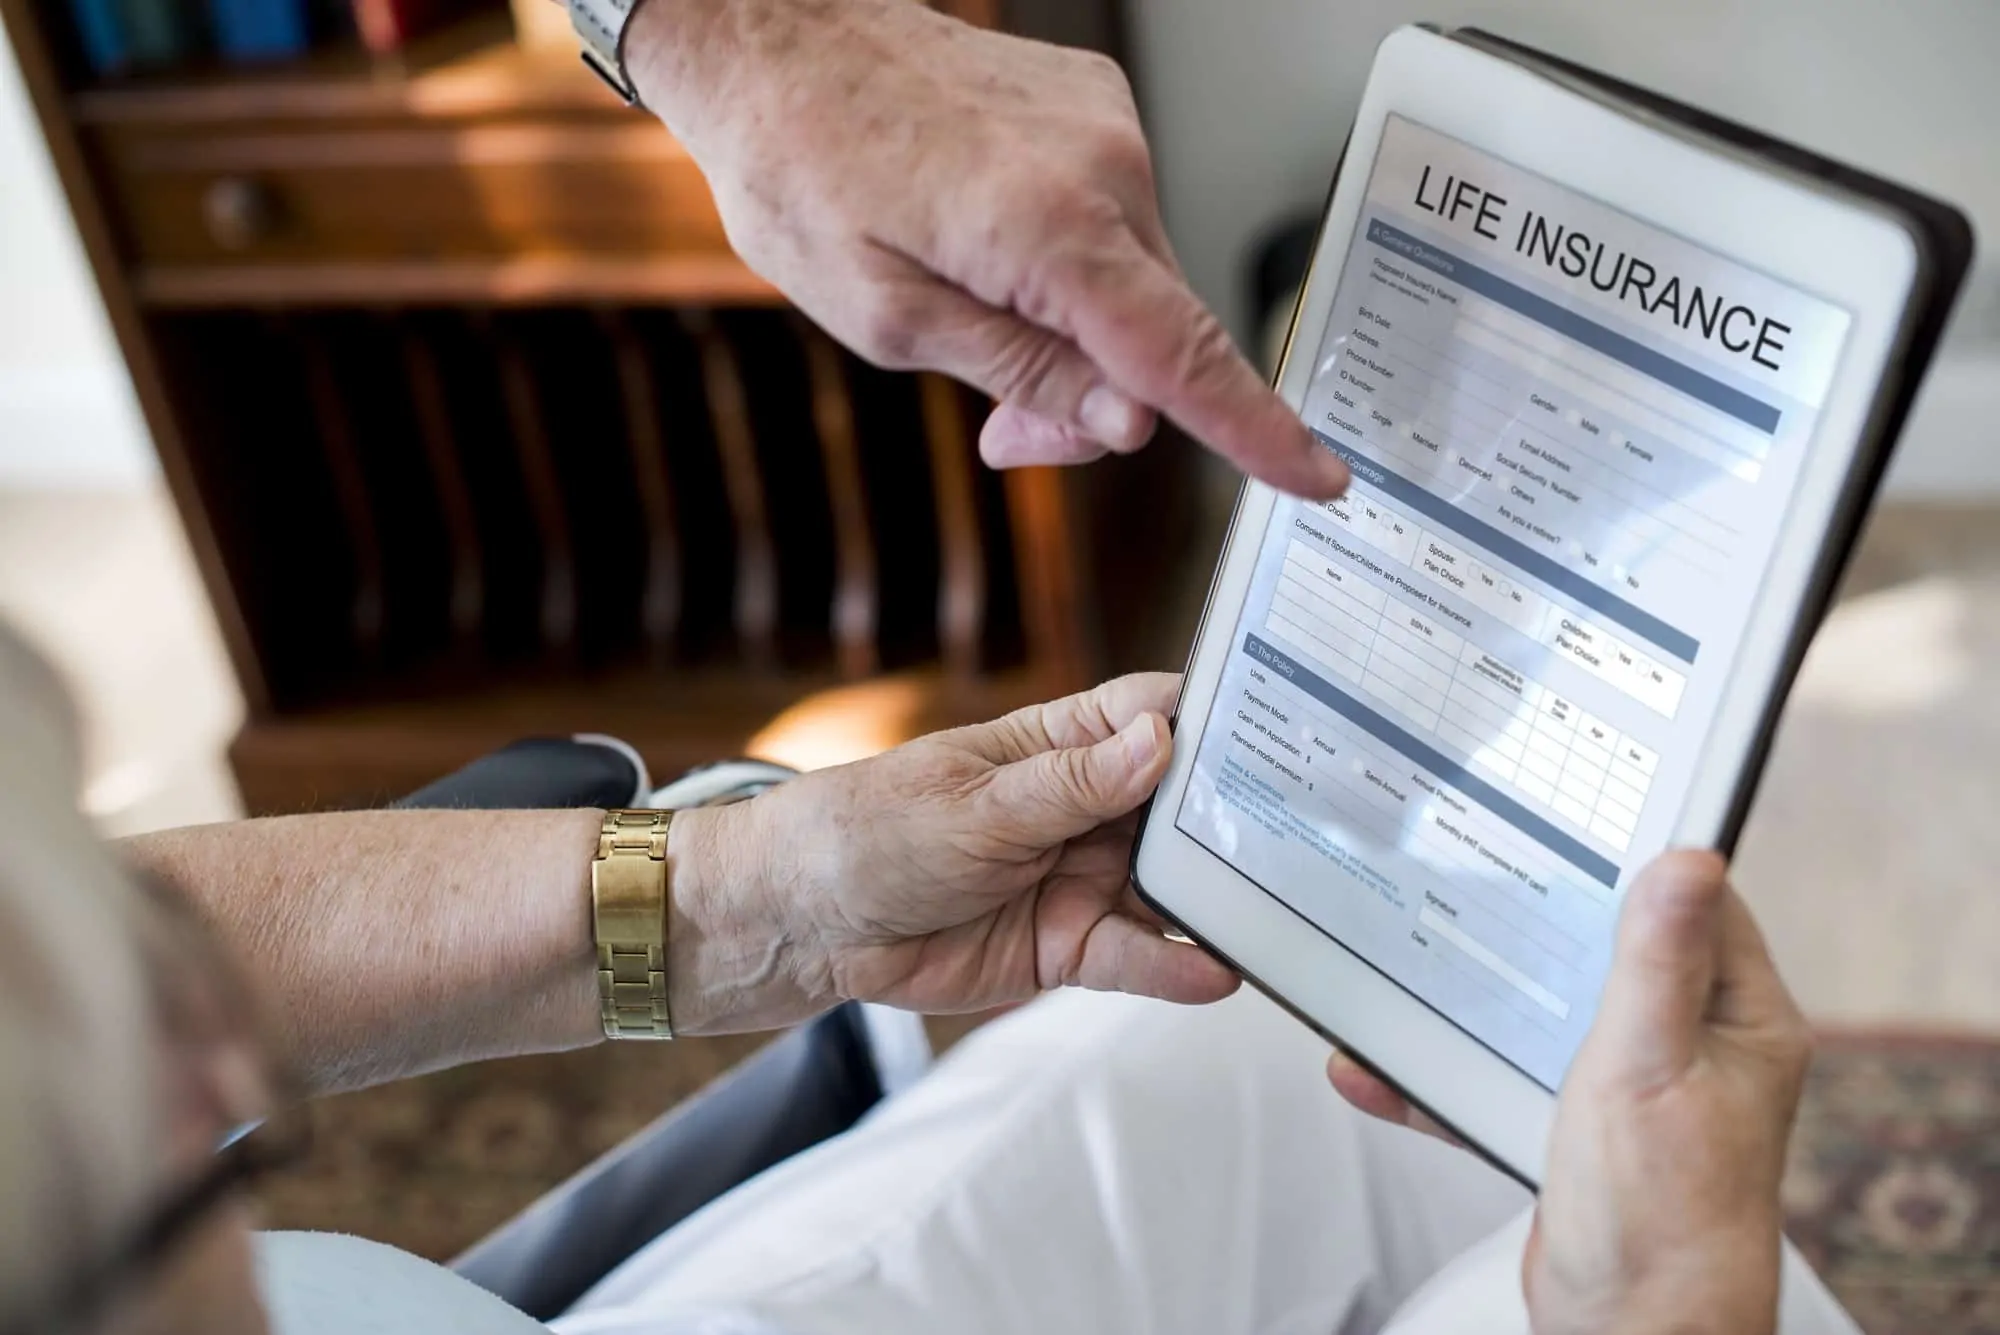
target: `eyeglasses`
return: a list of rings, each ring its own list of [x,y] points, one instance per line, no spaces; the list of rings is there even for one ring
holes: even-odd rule
[[[111,1250],[73,1273],[27,1320],[0,1328],[7,1335],[45,1335],[83,1330],[111,1301],[152,1274],[227,1201],[265,1175],[292,1165],[309,1152],[311,1119],[302,1108],[260,1124],[221,1148],[205,1171],[171,1193]]]
[[[166,1195],[107,1251],[71,1273],[27,1317],[0,1324],[0,1335],[44,1335],[82,1330],[116,1297],[150,1276],[226,1202],[260,1178],[300,1161],[311,1149],[313,1119],[301,1099],[263,1072],[255,1094],[244,1091],[245,1081],[219,1074],[228,1069],[243,1070],[260,1046],[239,1018],[253,1013],[248,992],[202,920],[171,885],[140,876],[147,910],[139,933],[166,1045],[211,1075],[211,1097],[224,1124],[236,1125],[201,1171]]]

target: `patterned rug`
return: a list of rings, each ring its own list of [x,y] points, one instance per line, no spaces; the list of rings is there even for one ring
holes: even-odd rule
[[[482,1063],[320,1101],[315,1107],[312,1151],[306,1160],[261,1185],[264,1224],[271,1228],[335,1231],[373,1238],[437,1261],[448,1261],[552,1188],[761,1046],[763,1036],[680,1040],[670,1045],[610,1043],[570,1053]]]
[[[1984,1039],[1859,1032],[1823,1036],[1809,1083],[1784,1189],[1790,1235],[1870,1335],[2000,1335],[2000,1042]]]
[[[1792,1237],[1870,1335],[2000,1335],[2000,1041],[1854,1032],[1824,1037],[1809,1083],[1785,1188]],[[325,1101],[317,1109],[318,1134],[312,1159],[265,1188],[266,1221],[273,1227],[330,1229],[373,1237],[435,1259],[448,1259],[634,1130],[754,1050],[760,1039],[739,1038],[606,1046],[558,1056],[485,1064]]]

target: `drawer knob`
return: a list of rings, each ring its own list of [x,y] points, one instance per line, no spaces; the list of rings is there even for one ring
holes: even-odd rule
[[[210,183],[204,195],[203,210],[210,237],[220,247],[230,250],[242,250],[269,239],[276,231],[281,220],[281,209],[277,193],[266,183],[252,177],[221,177]]]

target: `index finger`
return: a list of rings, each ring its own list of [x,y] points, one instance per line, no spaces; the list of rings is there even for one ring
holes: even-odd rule
[[[1462,1148],[1462,1142],[1432,1118],[1411,1104],[1389,1084],[1360,1065],[1342,1049],[1336,1048],[1329,1058],[1327,1069],[1329,1082],[1340,1096],[1355,1109],[1375,1119],[1417,1131],[1448,1144]]]
[[[1196,438],[1255,477],[1284,491],[1314,499],[1330,498],[1346,490],[1349,470],[1331,450],[1318,443],[1306,426],[1239,353],[1222,325],[1169,266],[1145,249],[1131,231],[1122,230],[1108,252],[1055,258],[1054,313],[1061,326],[1121,391],[1160,411]]]

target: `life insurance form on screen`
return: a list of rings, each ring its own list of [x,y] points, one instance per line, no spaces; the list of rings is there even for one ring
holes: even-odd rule
[[[1390,118],[1317,356],[1303,417],[1353,468],[1351,494],[1329,505],[1280,500],[1273,513],[1177,825],[1305,918],[1545,1086],[1555,1088],[1587,1026],[1603,983],[1621,891],[1649,855],[1665,846],[1707,735],[1850,324],[1845,311],[1403,118]]]

